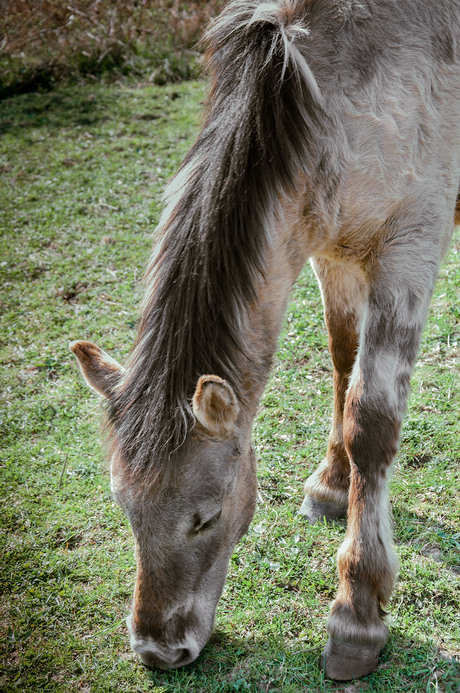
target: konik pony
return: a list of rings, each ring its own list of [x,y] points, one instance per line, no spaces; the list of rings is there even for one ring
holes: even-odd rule
[[[172,668],[192,663],[210,637],[232,550],[250,525],[256,502],[256,461],[251,445],[251,428],[269,372],[290,290],[305,261],[310,258],[320,284],[334,370],[333,420],[325,458],[306,483],[302,512],[309,519],[348,517],[346,537],[338,553],[339,588],[327,623],[328,639],[323,660],[327,674],[336,680],[358,677],[373,671],[388,634],[383,607],[388,604],[398,564],[391,546],[387,486],[409,391],[409,382],[438,270],[452,233],[460,178],[460,0],[275,0],[267,2],[237,0],[229,5],[209,29],[207,58],[212,79],[202,129],[167,191],[167,205],[160,224],[161,237],[147,273],[147,290],[137,339],[124,368],[91,342],[78,341],[71,344],[87,382],[107,399],[113,494],[129,519],[136,542],[137,574],[132,613],[128,619],[132,647],[147,665]]]

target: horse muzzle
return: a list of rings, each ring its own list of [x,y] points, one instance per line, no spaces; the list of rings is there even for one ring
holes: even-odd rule
[[[149,667],[154,667],[166,670],[178,668],[186,665],[194,661],[199,654],[202,648],[193,635],[186,635],[182,642],[175,644],[166,644],[158,642],[150,637],[141,637],[137,636],[133,628],[132,621],[132,614],[126,620],[130,636],[130,644],[133,651],[140,655],[142,662]]]

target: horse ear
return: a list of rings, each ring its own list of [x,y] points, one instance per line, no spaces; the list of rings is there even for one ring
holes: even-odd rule
[[[99,393],[110,399],[124,372],[124,368],[116,361],[96,345],[87,341],[74,341],[69,344],[69,348],[75,355],[79,364],[82,373],[88,385]]]
[[[226,438],[236,430],[236,421],[239,411],[239,405],[235,393],[228,382],[214,375],[204,375],[199,378],[193,398],[192,403],[193,412],[198,422],[209,435],[219,438]]]

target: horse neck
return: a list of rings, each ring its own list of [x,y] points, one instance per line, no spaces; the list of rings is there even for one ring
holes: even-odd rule
[[[254,417],[265,386],[268,379],[291,289],[309,254],[309,244],[302,224],[298,222],[299,217],[298,210],[299,201],[295,200],[287,211],[283,225],[277,227],[277,231],[266,257],[266,268],[257,288],[257,298],[248,308],[245,323],[245,342],[247,346],[246,352],[250,358],[246,359],[241,381],[246,395],[246,410],[248,419],[252,421]]]

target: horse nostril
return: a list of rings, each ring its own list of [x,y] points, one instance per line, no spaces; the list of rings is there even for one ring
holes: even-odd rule
[[[150,649],[142,652],[138,651],[144,664],[150,667],[155,667],[166,670],[184,666],[193,660],[193,656],[192,651],[188,648],[179,648],[168,651],[160,651],[150,644]]]
[[[181,650],[181,654],[178,660],[178,664],[182,662],[184,663],[190,659],[191,657],[191,653],[189,649],[187,648],[182,648]]]
[[[168,668],[174,668],[184,666],[194,659],[193,658],[192,651],[188,648],[178,648],[171,651],[169,657],[165,663]]]

